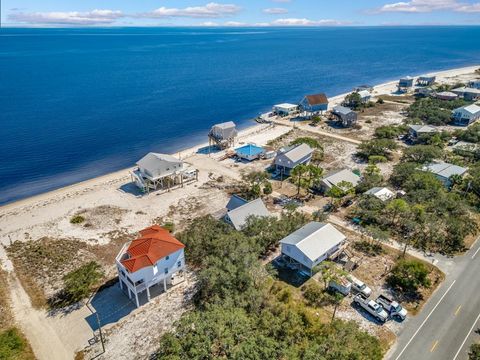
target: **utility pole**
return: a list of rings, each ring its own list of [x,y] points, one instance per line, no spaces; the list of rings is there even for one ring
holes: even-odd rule
[[[98,312],[95,312],[96,317],[99,329],[100,338],[102,346],[103,353],[105,353],[105,348],[103,335],[101,326],[100,321],[98,314]]]

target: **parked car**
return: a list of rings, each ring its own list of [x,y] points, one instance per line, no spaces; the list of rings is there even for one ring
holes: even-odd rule
[[[389,315],[380,304],[379,304],[373,300],[370,300],[361,294],[359,294],[354,297],[354,303],[358,304],[361,307],[381,322],[384,323],[388,320]]]
[[[408,313],[406,309],[405,309],[397,302],[383,295],[380,295],[377,299],[376,301],[387,311],[388,311],[391,317],[395,317],[401,319],[402,321],[406,318]]]
[[[346,278],[352,283],[352,290],[357,293],[359,293],[363,295],[368,298],[371,295],[372,291],[366,284],[357,278],[352,275],[350,275]]]
[[[343,278],[338,278],[340,279],[331,280],[329,283],[329,289],[336,291],[346,296],[350,294],[352,286],[350,282]]]

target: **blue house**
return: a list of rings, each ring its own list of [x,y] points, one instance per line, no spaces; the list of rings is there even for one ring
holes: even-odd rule
[[[265,150],[261,147],[257,146],[253,144],[248,144],[236,149],[235,150],[236,154],[238,158],[249,161],[252,161],[260,158],[265,152]]]
[[[327,96],[323,93],[320,94],[310,95],[305,96],[299,104],[302,110],[309,113],[316,113],[326,111],[328,108],[328,101]]]

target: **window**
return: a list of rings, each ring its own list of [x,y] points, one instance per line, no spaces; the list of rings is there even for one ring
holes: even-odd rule
[[[165,268],[164,271],[165,274],[168,274],[169,271],[168,268]]]
[[[178,267],[181,267],[181,261],[178,261],[177,264]]]
[[[169,256],[167,255],[165,259],[168,260],[169,260]]]

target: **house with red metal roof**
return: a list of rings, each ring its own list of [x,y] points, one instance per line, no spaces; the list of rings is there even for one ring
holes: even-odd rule
[[[166,292],[168,287],[176,284],[184,280],[185,259],[184,252],[185,245],[172,236],[169,231],[157,225],[152,226],[140,231],[137,239],[125,244],[117,256],[116,263],[118,272],[120,288],[126,292],[130,299],[134,300],[137,307],[140,305],[140,298],[146,296],[147,302],[151,299],[152,289],[159,290]]]

